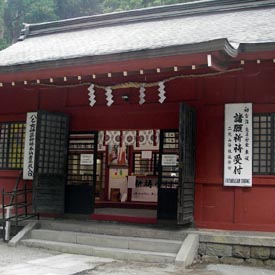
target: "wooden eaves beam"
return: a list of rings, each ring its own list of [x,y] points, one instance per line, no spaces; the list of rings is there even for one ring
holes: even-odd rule
[[[219,59],[211,54],[207,54],[207,66],[210,68],[212,68],[217,71],[225,71],[228,67],[229,63],[225,61],[223,61]]]

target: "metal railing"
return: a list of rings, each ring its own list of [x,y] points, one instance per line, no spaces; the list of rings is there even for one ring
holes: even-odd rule
[[[32,188],[27,188],[27,184],[25,182],[22,189],[18,189],[20,181],[22,180],[22,171],[17,178],[14,190],[10,192],[5,192],[3,188],[2,193],[2,216],[3,224],[2,228],[3,232],[3,237],[4,241],[9,241],[10,237],[11,226],[12,222],[15,226],[15,233],[19,232],[18,231],[19,222],[36,217],[39,219],[39,214],[33,213],[31,207],[33,201],[29,202],[29,197],[31,197],[32,192]],[[10,197],[9,203],[7,205],[4,201],[8,201],[8,197]]]

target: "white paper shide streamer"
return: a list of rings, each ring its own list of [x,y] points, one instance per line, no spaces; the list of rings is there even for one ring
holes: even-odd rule
[[[162,81],[158,83],[159,85],[159,89],[158,87],[159,95],[158,93],[159,97],[159,102],[162,103],[164,102],[166,98],[165,93],[166,93],[165,88],[164,82]]]
[[[92,108],[96,103],[95,87],[96,88],[98,88],[105,89],[106,103],[106,104],[109,108],[114,103],[113,96],[113,89],[117,89],[117,87],[115,86],[110,86],[106,87],[97,85],[92,83],[89,87],[88,89],[89,93],[88,92],[90,105]],[[158,85],[158,94],[159,100],[158,100],[161,104],[166,100],[165,81],[162,81],[154,83],[154,86]],[[143,83],[140,83],[136,88],[140,87],[139,88],[139,105],[143,105],[146,101],[146,88],[147,84]]]
[[[92,107],[94,106],[96,102],[95,97],[95,85],[93,84],[91,84],[88,89],[89,93],[88,92],[90,104],[91,108]]]
[[[140,87],[139,93],[139,97],[140,101],[139,99],[139,104],[142,105],[144,104],[146,100],[145,99],[145,89],[146,91],[144,84]]]
[[[112,90],[111,87],[107,87],[105,88],[106,94],[105,92],[107,104],[108,108],[109,107],[113,104],[114,101],[113,100]]]

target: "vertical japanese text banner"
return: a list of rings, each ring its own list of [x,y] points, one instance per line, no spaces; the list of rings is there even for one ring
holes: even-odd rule
[[[252,185],[252,103],[237,103],[235,104],[225,104],[225,125],[224,148],[224,186],[228,186],[251,187]]]
[[[36,133],[37,117],[37,113],[35,112],[29,112],[31,113],[27,113],[26,130],[25,138],[24,159],[23,175],[23,179],[28,180],[32,180],[34,175],[34,170],[35,150],[35,143]]]

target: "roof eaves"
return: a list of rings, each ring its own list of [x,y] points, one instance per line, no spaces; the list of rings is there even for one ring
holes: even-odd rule
[[[239,51],[242,52],[247,52],[245,53],[253,52],[257,52],[262,51],[260,52],[267,51],[275,51],[275,42],[268,42],[264,43],[244,43],[240,44]]]
[[[156,7],[137,10],[118,12],[107,14],[96,15],[70,19],[36,24],[26,24],[19,39],[22,40],[29,36],[41,35],[59,32],[71,31],[75,30],[100,27],[119,24],[124,24],[136,22],[158,20],[182,16],[186,16],[202,14],[207,14],[219,12],[266,7],[275,6],[275,1],[273,0],[214,0],[210,1],[200,1],[177,4],[166,6]]]
[[[36,70],[57,68],[69,66],[81,65],[85,66],[86,65],[107,64],[111,62],[122,62],[132,60],[144,59],[157,58],[181,55],[187,55],[203,53],[216,52],[218,51],[229,58],[233,58],[238,55],[239,49],[231,46],[227,39],[217,39],[215,40],[209,41],[192,44],[173,46],[163,48],[149,49],[144,49],[146,50],[119,53],[95,56],[86,56],[80,57],[45,61],[22,64],[17,64],[9,66],[0,66],[0,73],[17,72],[29,71]]]

